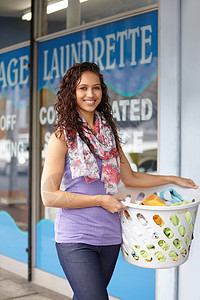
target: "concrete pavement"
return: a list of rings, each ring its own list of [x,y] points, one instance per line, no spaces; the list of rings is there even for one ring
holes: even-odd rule
[[[23,300],[70,300],[70,298],[64,296],[30,282],[29,282],[25,279],[4,269],[0,268],[0,300],[16,299]]]

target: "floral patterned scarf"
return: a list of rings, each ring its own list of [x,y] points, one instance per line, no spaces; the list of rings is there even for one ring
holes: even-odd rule
[[[69,141],[66,133],[66,138],[68,149],[68,154],[70,165],[71,173],[73,179],[79,177],[84,176],[86,182],[89,183],[99,179],[100,177],[100,173],[95,156],[102,160],[102,170],[101,179],[105,184],[106,194],[112,194],[117,192],[117,187],[120,180],[120,164],[119,155],[116,146],[115,139],[113,133],[111,129],[107,124],[105,119],[97,112],[95,112],[94,134],[93,134],[84,118],[81,116],[83,120],[84,124],[84,134],[89,140],[94,149],[95,155],[92,153],[87,145],[80,137],[77,132],[74,142],[72,143]]]

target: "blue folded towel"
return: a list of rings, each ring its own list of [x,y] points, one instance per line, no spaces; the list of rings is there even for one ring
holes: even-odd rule
[[[182,202],[185,200],[172,188],[168,189],[170,190],[160,192],[159,195],[159,197],[163,200],[171,201],[172,204],[173,202],[173,204]]]

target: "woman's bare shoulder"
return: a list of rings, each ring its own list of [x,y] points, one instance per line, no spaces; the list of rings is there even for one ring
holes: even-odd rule
[[[58,151],[67,152],[67,147],[64,131],[59,129],[59,130],[56,131],[52,133],[49,141],[48,146],[49,149]]]

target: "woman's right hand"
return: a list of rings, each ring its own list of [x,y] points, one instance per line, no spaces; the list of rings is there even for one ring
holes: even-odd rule
[[[113,213],[119,212],[125,209],[127,207],[120,202],[121,201],[125,201],[125,199],[121,197],[114,196],[108,195],[99,195],[99,206],[100,206],[107,210],[108,212]]]

